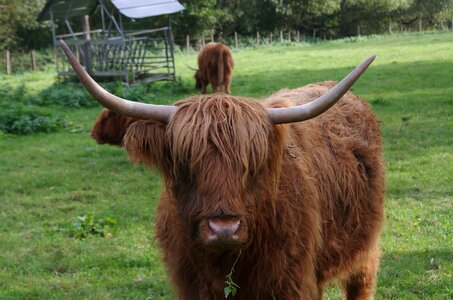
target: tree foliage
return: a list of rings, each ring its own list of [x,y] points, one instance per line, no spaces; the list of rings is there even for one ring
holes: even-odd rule
[[[0,50],[10,49],[15,47],[28,48],[33,48],[38,49],[47,44],[50,40],[50,35],[47,25],[38,23],[36,20],[37,15],[44,5],[45,0],[24,0],[20,1],[0,0],[0,7],[1,11],[0,16]]]
[[[297,30],[304,34],[333,38],[344,37],[359,34],[367,34],[387,32],[393,25],[405,29],[423,24],[424,29],[444,27],[449,24],[453,14],[453,0],[267,0],[179,0],[186,8],[183,12],[168,16],[157,17],[125,22],[133,28],[153,28],[158,26],[167,25],[170,18],[177,40],[183,40],[186,35],[199,37],[202,33],[206,35],[231,36],[235,31],[243,35],[254,35],[258,31],[265,33],[276,32],[280,30]],[[20,1],[0,0],[0,50],[16,47],[27,48],[38,48],[50,44],[51,39],[48,24],[40,24],[36,22],[36,17],[45,4],[46,0],[26,0]],[[92,24],[101,23],[94,15],[92,19]],[[110,0],[104,0],[108,5]]]

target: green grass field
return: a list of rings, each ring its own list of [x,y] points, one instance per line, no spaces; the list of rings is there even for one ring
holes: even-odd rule
[[[153,235],[153,227],[160,186],[158,174],[129,163],[125,152],[121,148],[97,145],[88,135],[100,107],[86,109],[55,108],[69,126],[54,133],[22,136],[0,135],[0,299],[173,299],[174,295],[167,279]],[[236,64],[231,93],[243,96],[262,97],[284,87],[295,88],[311,82],[340,79],[368,56],[376,53],[377,59],[353,88],[354,92],[370,102],[381,121],[387,167],[386,224],[382,237],[383,256],[375,299],[453,299],[453,33],[384,36],[318,43],[267,47],[233,50]],[[150,88],[149,102],[169,103],[195,93],[191,71],[185,65],[196,65],[196,54],[176,53],[178,83],[156,83]],[[74,219],[89,214],[104,219],[112,217],[116,222],[107,236],[90,235],[84,239],[71,238],[66,230]],[[51,86],[55,80],[53,70],[10,76],[0,75],[0,82],[13,86],[24,84],[33,94]],[[335,285],[325,294],[325,299],[341,299],[340,291]]]

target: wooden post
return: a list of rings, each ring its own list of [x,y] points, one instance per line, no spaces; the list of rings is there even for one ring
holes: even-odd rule
[[[32,71],[36,71],[37,69],[37,65],[35,52],[33,49],[31,52],[31,59],[32,65],[31,63],[32,69]]]
[[[291,42],[291,31],[288,31],[288,42]]]
[[[86,41],[81,47],[81,49],[83,52],[85,56],[84,59],[84,64],[86,71],[90,74],[94,73],[93,72],[93,68],[92,59],[90,51],[91,49],[89,41]]]
[[[235,30],[234,34],[235,42],[235,47],[238,48],[238,40],[237,33]]]
[[[186,37],[186,49],[188,53],[190,50],[190,37],[188,34]]]
[[[83,34],[85,40],[91,40],[90,31],[89,16],[87,15],[85,15],[81,17],[82,29],[84,36]]]
[[[280,43],[283,43],[284,41],[283,36],[283,32],[281,29],[280,34]]]
[[[389,34],[390,34],[394,33],[392,31],[392,24],[390,20],[389,23],[388,30]]]
[[[54,46],[53,51],[53,61],[56,66],[57,64],[57,50]]]
[[[11,75],[11,62],[10,51],[8,50],[6,50],[6,73],[7,75]]]
[[[360,29],[360,24],[358,24],[357,27],[357,36],[360,37],[361,36]]]
[[[76,45],[76,53],[75,53],[76,55],[77,61],[81,62],[80,61],[80,51],[81,51],[79,47],[79,46]]]
[[[272,44],[273,36],[272,32],[270,32],[269,37],[269,44]]]
[[[257,31],[256,38],[256,45],[259,46],[260,44],[260,36],[259,31]]]
[[[300,32],[301,31],[297,30],[296,37],[296,41],[299,42],[300,42]]]
[[[419,22],[419,32],[423,31],[422,30],[422,20],[420,17]]]

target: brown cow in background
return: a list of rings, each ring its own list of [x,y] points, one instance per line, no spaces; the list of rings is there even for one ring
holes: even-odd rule
[[[91,137],[96,140],[97,144],[107,144],[119,146],[122,146],[124,136],[128,127],[139,119],[134,118],[126,117],[116,113],[108,109],[104,109],[98,116],[93,127],[91,131]]]
[[[218,43],[210,42],[203,47],[198,56],[198,69],[194,75],[196,82],[196,88],[201,89],[203,94],[206,94],[207,85],[211,83],[213,93],[222,92],[230,94],[230,85],[234,64],[230,49],[222,43]]]
[[[159,170],[164,181],[156,217],[156,235],[164,254],[164,259],[172,281],[178,289],[180,299],[223,299],[227,274],[239,288],[234,299],[321,299],[325,285],[337,278],[341,283],[347,299],[372,299],[380,257],[379,237],[384,219],[384,169],[379,122],[367,103],[347,91],[375,58],[371,57],[335,86],[333,82],[314,84],[292,90],[282,90],[261,101],[221,94],[196,96],[177,102],[175,106],[167,106],[128,102],[109,93],[93,81],[66,47],[62,44],[77,74],[90,93],[104,106],[116,109],[119,113],[143,119],[130,125],[124,138],[124,146],[133,162],[142,162]]]

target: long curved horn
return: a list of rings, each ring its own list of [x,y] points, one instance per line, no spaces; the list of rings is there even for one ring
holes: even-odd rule
[[[375,59],[375,54],[366,60],[332,88],[323,95],[316,99],[308,103],[298,106],[283,108],[269,108],[267,111],[268,116],[273,124],[280,124],[304,121],[315,117],[324,112],[332,106],[345,94],[361,75]]]
[[[141,119],[148,119],[160,121],[166,123],[168,123],[176,110],[176,106],[171,106],[148,104],[130,101],[116,96],[110,93],[103,88],[91,78],[63,40],[60,40],[59,43],[65,53],[77,76],[81,82],[91,95],[101,104],[105,107],[119,114],[130,117]]]

